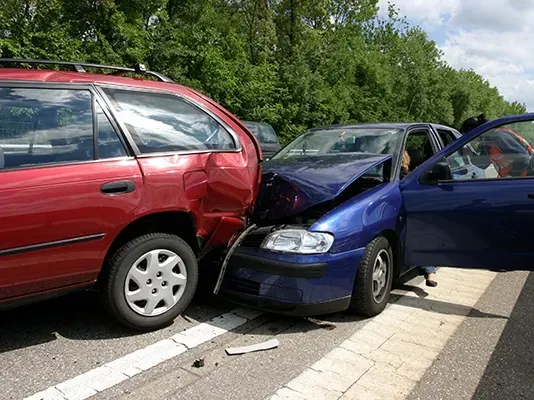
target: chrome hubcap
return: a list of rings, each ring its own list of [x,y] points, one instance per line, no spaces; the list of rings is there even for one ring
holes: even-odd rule
[[[132,310],[141,315],[146,316],[155,316],[163,314],[170,309],[179,301],[183,294],[187,283],[187,272],[183,260],[175,253],[171,251],[163,249],[157,249],[146,253],[139,258],[132,266],[128,272],[125,283],[124,289],[126,301]]]
[[[373,297],[375,302],[379,303],[383,300],[388,280],[390,262],[389,253],[385,250],[380,250],[375,260],[374,269],[373,267],[372,284]]]

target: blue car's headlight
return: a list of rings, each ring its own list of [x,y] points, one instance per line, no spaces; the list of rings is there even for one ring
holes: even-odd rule
[[[262,248],[271,250],[291,253],[308,254],[318,254],[328,252],[334,241],[334,236],[328,233],[312,232],[299,229],[287,229],[274,232],[266,237],[261,246]]]

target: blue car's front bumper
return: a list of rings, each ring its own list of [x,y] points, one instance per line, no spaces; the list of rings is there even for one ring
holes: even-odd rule
[[[365,249],[362,248],[343,253],[314,255],[297,255],[273,252],[256,248],[241,247],[236,250],[229,262],[221,290],[222,295],[236,302],[274,312],[291,315],[318,315],[341,311],[347,309],[350,303],[356,273]]]

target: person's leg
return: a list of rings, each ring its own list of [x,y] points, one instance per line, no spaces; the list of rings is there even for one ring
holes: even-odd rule
[[[426,285],[432,287],[436,287],[438,283],[434,279],[436,272],[436,268],[432,266],[424,266],[419,268],[423,269],[422,270],[426,281]]]

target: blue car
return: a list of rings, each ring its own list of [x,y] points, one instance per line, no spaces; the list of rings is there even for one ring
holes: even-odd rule
[[[223,264],[216,291],[235,302],[289,315],[319,315],[348,309],[367,316],[378,315],[388,303],[393,282],[421,265],[433,265],[501,270],[534,270],[534,247],[531,242],[534,232],[534,175],[498,177],[500,165],[492,152],[497,146],[507,150],[493,133],[504,126],[520,135],[534,133],[534,113],[490,122],[462,136],[453,128],[425,123],[340,125],[312,129],[300,136],[263,165],[264,173],[252,225],[236,239]],[[504,153],[504,159],[517,163],[517,154]]]

